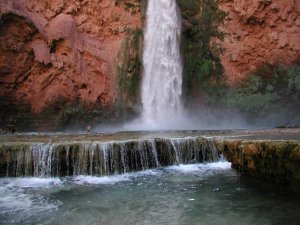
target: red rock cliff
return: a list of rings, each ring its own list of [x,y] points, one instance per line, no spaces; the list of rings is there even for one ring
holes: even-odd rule
[[[122,44],[127,35],[127,30],[141,27],[141,20],[139,0],[124,1],[110,0],[73,0],[69,1],[61,0],[0,0],[0,96],[10,98],[18,104],[27,102],[33,112],[38,112],[51,103],[59,99],[64,99],[90,104],[98,104],[105,105],[112,104],[115,100],[117,93],[116,88],[118,55]]]
[[[226,34],[224,42],[221,43],[222,48],[224,48],[224,53],[222,57],[222,61],[229,83],[234,84],[240,80],[247,77],[247,75],[261,65],[266,63],[273,64],[283,64],[288,65],[293,63],[300,55],[300,0],[219,0],[219,8],[227,13],[225,22],[220,29]]]
[[[80,102],[86,104],[110,105],[115,102],[118,90],[117,68],[121,64],[118,60],[124,40],[128,38],[128,31],[142,27],[142,16],[140,10],[140,0],[67,0],[0,0],[0,98],[9,98],[17,104],[26,104],[32,112],[37,113],[57,100],[63,99],[69,102]],[[226,35],[224,41],[220,43],[225,52],[221,58],[229,83],[235,84],[261,65],[266,63],[275,64],[282,63],[287,65],[293,63],[300,55],[300,0],[218,0],[219,8],[227,13],[224,23],[220,28]]]

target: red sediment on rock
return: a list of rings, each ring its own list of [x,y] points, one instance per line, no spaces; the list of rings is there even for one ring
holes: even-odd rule
[[[219,2],[219,8],[227,13],[224,23],[219,29],[226,34],[224,40],[220,46],[224,49],[224,53],[221,58],[225,71],[228,82],[233,85],[237,84],[240,80],[247,78],[249,74],[263,64],[269,64],[273,65],[278,64],[291,65],[300,55],[300,2],[296,0],[267,0],[263,1],[259,0],[244,1],[228,0],[223,0]]]
[[[53,1],[23,0],[2,0],[0,4],[0,80],[1,86],[0,95],[14,100],[15,104],[26,102],[30,105],[32,113],[38,113],[50,104],[58,99],[64,99],[69,102],[74,101],[92,105],[94,104],[107,105],[113,104],[117,95],[117,75],[118,55],[122,44],[128,34],[125,29],[134,29],[142,27],[142,21],[137,0],[130,1],[135,7],[127,9],[123,3],[116,3],[110,0],[95,1],[91,0],[80,1],[76,0],[70,1],[57,0]]]

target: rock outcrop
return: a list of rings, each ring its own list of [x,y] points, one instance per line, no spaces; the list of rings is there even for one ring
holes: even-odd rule
[[[225,34],[225,38],[221,45],[224,53],[221,58],[225,70],[225,74],[230,84],[234,85],[242,79],[247,78],[248,74],[264,64],[269,64],[273,65],[278,64],[291,65],[300,55],[300,2],[297,0],[253,0],[249,1],[245,0],[219,0],[219,6],[220,10],[225,11],[227,15],[221,29]]]
[[[101,0],[86,0],[82,1],[76,0],[69,1],[59,0],[46,1],[30,0],[1,0],[0,6],[0,96],[18,105],[27,103],[28,110],[37,114],[57,101],[61,101],[83,103],[87,105],[112,105],[116,99],[117,93],[117,74],[118,56],[123,43],[130,31],[142,27],[142,21],[140,11],[140,4],[138,0],[125,1]]]
[[[209,131],[187,132],[157,132],[149,133],[139,132],[106,134],[88,133],[71,134],[63,133],[58,135],[54,134],[18,135],[0,136],[0,176],[38,176],[42,177],[53,176],[92,175],[102,176],[136,171],[177,164],[189,164],[214,161],[220,159],[220,152],[243,176],[250,176],[258,180],[262,180],[277,184],[283,187],[288,187],[300,192],[300,130],[296,128],[285,129],[264,130],[256,131]]]
[[[236,169],[242,173],[242,175],[253,177],[257,179],[263,180],[275,183],[283,184],[299,192],[300,182],[300,145],[299,141],[260,141],[248,140],[250,141],[242,140],[220,140],[216,142],[219,149],[224,155],[226,159],[232,163],[232,167]]]

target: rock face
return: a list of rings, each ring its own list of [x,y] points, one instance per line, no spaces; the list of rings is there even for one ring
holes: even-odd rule
[[[31,112],[38,113],[53,103],[62,99],[67,101],[87,104],[110,105],[114,103],[117,95],[117,74],[118,56],[123,42],[130,31],[142,27],[139,0],[124,1],[102,0],[86,0],[82,1],[76,0],[69,1],[59,0],[46,1],[30,0],[0,0],[0,97],[9,99],[17,105],[26,104]]]
[[[232,167],[238,170],[244,175],[253,177],[257,179],[265,180],[286,185],[299,192],[300,184],[300,145],[299,141],[255,141],[233,140],[216,141],[219,150],[223,153],[226,159],[232,163]]]
[[[227,13],[224,24],[221,26],[221,30],[226,34],[224,41],[220,46],[224,49],[224,53],[221,58],[225,70],[225,74],[230,84],[234,84],[242,79],[246,78],[249,73],[261,65],[267,63],[272,65],[277,64],[283,64],[288,65],[293,63],[300,55],[300,1],[296,0],[253,0],[249,1],[243,0],[219,0],[219,8]]]
[[[139,110],[139,84],[142,67],[139,59],[141,54],[142,22],[143,18],[142,11],[146,0],[51,0],[0,0],[0,127],[3,126],[3,114],[10,115],[16,114],[16,109],[28,114],[37,114],[46,109],[57,107],[60,114],[61,105],[71,104],[89,106],[99,106],[104,112],[106,107],[124,105],[131,109],[136,109],[132,114]],[[300,0],[222,0],[216,1],[204,0],[176,1],[182,5],[183,21],[183,28],[191,28],[183,31],[190,39],[190,43],[198,43],[198,49],[187,43],[187,51],[190,55],[190,64],[185,64],[192,70],[188,77],[193,77],[198,73],[202,86],[198,87],[193,79],[186,89],[203,89],[214,83],[214,79],[209,79],[211,74],[221,76],[223,65],[228,82],[233,86],[241,80],[248,77],[249,73],[264,64],[280,64],[291,65],[300,55]],[[220,26],[220,30],[226,34],[224,41],[219,41],[223,54],[221,54],[221,64],[217,54],[208,47],[218,35],[212,35],[208,38],[210,31],[206,26],[217,26],[220,21],[219,14],[211,15],[216,2],[220,10],[227,13],[224,23]],[[204,48],[203,43],[206,36],[208,45]],[[118,113],[124,115],[127,109]],[[200,98],[201,94],[195,94],[196,98]],[[199,60],[202,70],[198,69]],[[206,84],[202,79],[208,78]],[[203,4],[210,7],[202,8]],[[192,20],[187,20],[187,14]],[[199,33],[199,29],[205,32]],[[203,51],[201,56],[199,49]],[[117,100],[118,95],[122,96]]]

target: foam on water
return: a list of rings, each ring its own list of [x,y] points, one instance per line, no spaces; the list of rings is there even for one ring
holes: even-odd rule
[[[0,180],[0,185],[4,185],[8,187],[28,188],[47,188],[55,186],[59,186],[63,184],[63,182],[61,179],[57,178],[38,178],[32,177],[34,178],[5,178]]]
[[[79,176],[73,177],[71,181],[78,185],[112,185],[123,182],[131,181],[137,178],[147,176],[153,176],[162,174],[162,170],[160,168],[156,169],[148,170],[134,173],[127,173],[119,175],[99,177],[93,176]],[[210,172],[216,172],[231,169],[231,163],[224,161],[217,162],[204,164],[194,164],[184,165],[182,164],[174,166],[170,166],[162,169],[165,171],[172,172],[189,173],[193,173],[197,172],[199,175],[206,176],[211,175]]]
[[[56,180],[48,179],[43,180],[29,179],[0,179],[0,224],[52,224],[63,225],[104,224],[108,225],[119,224],[178,224],[182,225],[201,224],[217,224],[224,225],[228,224],[237,225],[243,224],[247,225],[258,224],[268,225],[273,224],[299,224],[300,219],[299,212],[299,196],[274,192],[274,187],[261,190],[252,184],[250,185],[245,182],[241,182],[238,175],[230,167],[230,162],[218,162],[216,163],[189,165],[181,165],[170,167],[164,167],[146,171],[103,178],[95,177],[68,177]],[[82,183],[77,183],[80,179]]]
[[[204,164],[196,164],[182,165],[170,166],[165,168],[159,169],[161,168],[132,173],[128,173],[119,175],[99,177],[93,176],[77,176],[71,179],[71,182],[73,182],[77,185],[113,185],[118,183],[131,181],[136,178],[150,176],[154,176],[162,174],[163,171],[173,172],[178,173],[176,172],[185,173],[199,173],[199,175],[206,176],[211,175],[210,172],[216,172],[231,169],[231,163],[224,161],[217,162]]]
[[[57,201],[50,201],[47,199],[36,193],[32,193],[29,189],[35,189],[47,188],[64,184],[57,178],[51,179],[29,178],[16,178],[12,179],[6,178],[4,179],[0,179],[0,218],[15,214],[22,215],[18,217],[24,219],[32,216],[42,212],[47,212],[52,210],[56,210],[61,203]],[[18,223],[18,221],[12,220],[11,223]]]
[[[72,179],[73,182],[78,185],[111,185],[122,182],[131,181],[135,178],[141,177],[144,176],[153,176],[158,174],[160,172],[153,170],[147,170],[143,171],[135,173],[128,173],[120,175],[108,176],[101,177],[91,176],[77,176]]]
[[[1,214],[7,211],[13,211],[17,209],[22,209],[26,210],[27,208],[31,207],[33,202],[32,201],[31,196],[23,193],[21,190],[12,190],[6,187],[0,187],[0,197],[1,195],[0,202],[0,210]]]
[[[206,177],[225,170],[230,169],[230,162],[220,162],[204,164],[184,165],[173,166],[149,170],[133,173],[128,173],[119,175],[99,177],[91,176],[79,176],[62,178],[51,178],[47,179],[41,178],[0,178],[0,218],[15,218],[13,215],[19,214],[18,219],[9,221],[7,222],[16,223],[20,220],[20,221],[33,216],[37,216],[41,213],[45,214],[57,209],[62,203],[57,200],[53,200],[43,194],[48,193],[59,192],[62,190],[68,190],[65,188],[70,188],[78,186],[91,186],[113,185],[124,182],[134,182],[138,179],[146,179],[150,176],[162,176],[165,172],[177,174],[179,173],[190,174],[195,174],[200,177]],[[142,184],[140,181],[138,185]]]
[[[217,162],[204,164],[200,164],[178,165],[167,167],[166,170],[170,171],[174,171],[184,173],[204,172],[211,171],[219,171],[231,169],[231,163],[230,163],[226,161],[219,161]]]
[[[73,179],[75,184],[80,185],[88,185],[113,184],[130,180],[129,177],[124,174],[125,175],[107,176],[102,177],[88,176],[77,176]]]

